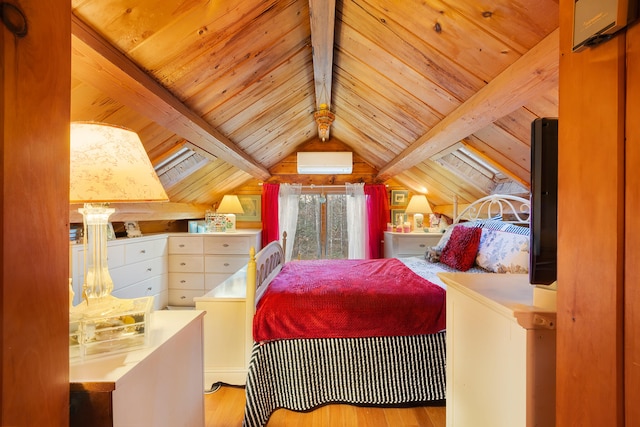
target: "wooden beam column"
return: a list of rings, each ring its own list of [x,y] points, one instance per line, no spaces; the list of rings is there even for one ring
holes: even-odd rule
[[[20,0],[2,3],[2,20],[12,25],[0,25],[1,56],[0,87],[0,128],[1,148],[0,179],[2,186],[0,213],[2,228],[0,299],[0,339],[2,347],[0,354],[0,426],[67,426],[69,421],[69,337],[68,333],[69,299],[69,236],[68,232],[70,87],[71,81],[70,31],[71,3],[67,0]],[[24,31],[11,32],[10,28],[21,29],[23,16],[26,22]]]
[[[625,34],[621,34],[602,44],[576,53],[572,52],[573,0],[560,0],[559,154],[558,268],[557,343],[557,426],[624,426],[623,357],[623,319],[624,204]]]

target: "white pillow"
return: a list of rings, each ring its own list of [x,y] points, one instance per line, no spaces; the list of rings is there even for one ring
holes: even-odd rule
[[[489,271],[496,273],[528,273],[529,269],[529,236],[502,231],[484,228],[482,232],[480,243],[476,260],[477,265]]]

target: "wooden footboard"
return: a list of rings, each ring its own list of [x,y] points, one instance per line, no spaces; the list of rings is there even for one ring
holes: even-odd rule
[[[279,241],[273,241],[256,254],[253,246],[250,251],[250,257],[247,268],[246,309],[246,353],[247,367],[249,362],[253,345],[253,317],[255,313],[256,305],[268,285],[272,280],[280,271],[285,262],[284,248]],[[283,240],[286,243],[286,234]]]

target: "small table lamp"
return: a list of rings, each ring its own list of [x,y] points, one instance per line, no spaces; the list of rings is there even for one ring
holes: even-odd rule
[[[224,195],[222,200],[219,205],[216,212],[218,214],[225,214],[227,218],[227,223],[226,232],[236,232],[236,218],[235,214],[241,213],[240,214],[244,213],[244,211],[237,195]]]
[[[414,226],[414,232],[419,232],[423,231],[424,225],[424,214],[432,213],[432,210],[426,196],[422,195],[414,195],[409,202],[405,211],[405,213],[409,214],[413,214]]]
[[[74,322],[78,322],[77,337],[83,356],[89,347],[94,352],[108,351],[128,344],[118,342],[124,335],[135,336],[138,330],[144,336],[144,330],[148,328],[148,313],[153,303],[153,296],[131,299],[119,299],[112,296],[113,284],[107,264],[107,229],[110,215],[116,210],[108,206],[112,202],[140,202],[167,201],[168,197],[137,134],[129,129],[99,123],[78,122],[71,123],[70,154],[70,203],[84,203],[84,208],[78,210],[83,214],[85,229],[85,274],[83,286],[83,301],[77,306],[71,308],[71,334]]]

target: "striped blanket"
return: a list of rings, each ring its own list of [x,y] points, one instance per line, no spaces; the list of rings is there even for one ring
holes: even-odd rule
[[[308,410],[327,403],[346,403],[358,405],[394,405],[419,404],[445,400],[445,331],[434,334],[415,336],[395,336],[364,338],[298,339],[273,341],[254,345],[247,378],[245,415],[243,423],[245,427],[265,426],[272,412],[281,407],[298,411]]]

